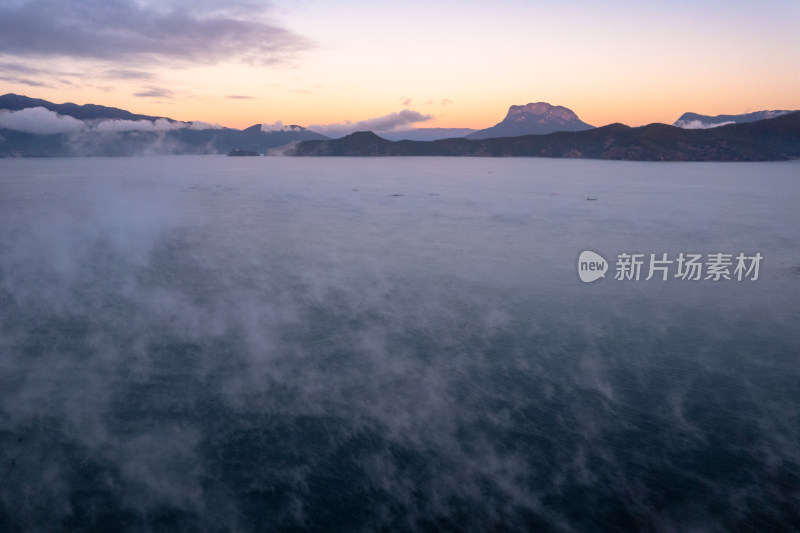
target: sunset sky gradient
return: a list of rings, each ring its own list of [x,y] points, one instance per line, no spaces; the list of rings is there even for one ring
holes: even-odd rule
[[[187,121],[194,120],[241,128],[260,123],[325,125],[364,121],[408,110],[398,127],[488,127],[502,120],[509,105],[543,101],[573,109],[584,122],[597,126],[619,121],[634,126],[654,122],[672,123],[685,111],[714,115],[770,109],[800,109],[800,1],[786,0],[712,2],[708,0],[657,2],[563,0],[549,3],[496,0],[491,2],[418,0],[393,3],[361,0],[329,1],[182,0],[136,1],[82,0],[5,0],[0,8],[0,93],[12,92],[57,102],[94,103]]]

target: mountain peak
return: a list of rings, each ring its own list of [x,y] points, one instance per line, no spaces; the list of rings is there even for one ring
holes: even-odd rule
[[[569,109],[562,106],[554,106],[545,102],[539,102],[535,103],[529,103],[525,105],[511,105],[505,120],[517,120],[526,119],[530,116],[540,116],[544,118],[555,118],[568,121],[579,121],[577,115]]]
[[[481,139],[497,137],[509,137],[533,134],[546,134],[561,131],[580,131],[594,128],[592,126],[581,121],[573,111],[563,106],[555,106],[545,102],[537,102],[523,105],[514,105],[510,106],[507,114],[503,121],[492,127],[470,134],[466,138],[475,139]]]

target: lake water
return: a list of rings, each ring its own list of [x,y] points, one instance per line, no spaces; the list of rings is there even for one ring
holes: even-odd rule
[[[241,158],[180,156],[144,158],[0,159],[0,531],[652,531],[800,531],[800,163],[651,163],[534,159],[428,158]],[[578,256],[588,249],[608,262],[606,277],[587,284],[578,279]],[[679,254],[702,254],[701,280],[676,278]],[[644,254],[640,279],[614,279],[622,254]],[[716,253],[731,254],[727,280],[704,279]],[[650,255],[667,260],[668,279],[647,279]],[[735,271],[737,255],[762,257],[758,272]]]

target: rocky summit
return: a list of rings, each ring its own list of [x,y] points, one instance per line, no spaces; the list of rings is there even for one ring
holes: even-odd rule
[[[562,106],[556,106],[543,102],[537,102],[524,105],[511,105],[504,120],[492,127],[472,133],[466,137],[472,139],[482,139],[500,137],[510,137],[534,134],[547,134],[560,131],[579,131],[593,129],[591,125],[585,123],[571,110]]]

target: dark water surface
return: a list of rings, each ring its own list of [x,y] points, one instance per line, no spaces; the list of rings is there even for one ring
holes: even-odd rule
[[[800,516],[800,164],[666,164],[530,159],[409,158],[359,159],[183,157],[0,160],[0,531],[799,531]],[[758,281],[614,280],[614,262],[621,252],[762,254]],[[577,255],[588,248],[612,262],[606,278],[587,285],[577,278]]]

